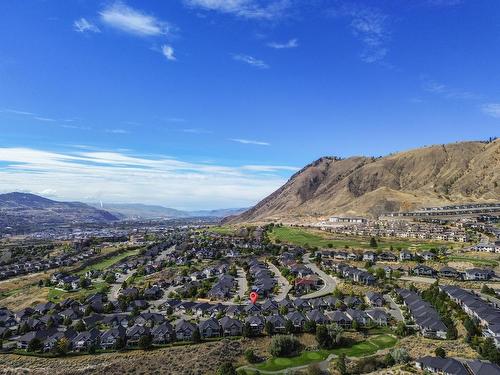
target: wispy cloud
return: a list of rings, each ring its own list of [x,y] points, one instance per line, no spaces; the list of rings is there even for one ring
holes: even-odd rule
[[[74,121],[75,120],[71,119],[54,118],[42,115],[27,111],[11,109],[7,109],[3,108],[5,109],[0,109],[0,113],[10,114],[12,115],[19,116],[42,122],[53,123],[69,123]]]
[[[184,0],[184,3],[189,7],[235,15],[239,17],[251,19],[262,19],[273,20],[284,16],[291,7],[291,0],[272,0],[268,1],[252,0]]]
[[[98,33],[100,32],[100,29],[94,24],[89,21],[85,18],[82,17],[81,19],[75,20],[73,24],[74,30],[80,33],[85,33],[89,32]]]
[[[256,58],[249,55],[241,54],[233,54],[233,59],[237,61],[243,62],[250,65],[260,69],[268,69],[270,66],[262,60],[260,60]]]
[[[426,91],[443,97],[449,99],[460,99],[464,100],[479,99],[482,97],[481,96],[469,91],[464,90],[451,87],[447,85],[428,78],[424,76],[421,77],[422,83],[422,88]]]
[[[464,0],[427,0],[426,3],[427,5],[434,6],[446,7],[451,6],[456,6],[461,4],[464,3]]]
[[[101,11],[100,14],[101,21],[110,26],[119,30],[136,35],[143,36],[158,36],[168,34],[169,28],[169,24],[151,15],[147,14],[139,10],[132,8],[121,2],[115,2]]]
[[[59,200],[77,200],[117,202],[138,202],[160,204],[177,207],[204,208],[247,206],[258,201],[286,182],[288,175],[298,169],[290,166],[262,165],[250,165],[230,166],[189,162],[161,156],[144,157],[126,153],[104,151],[76,150],[72,152],[53,152],[29,148],[0,148],[0,161],[3,165],[0,171],[0,192],[15,191],[48,192]]]
[[[247,144],[263,146],[268,146],[272,145],[268,142],[265,142],[261,141],[244,139],[238,138],[234,138],[236,139],[230,139],[230,141],[231,141],[243,144]]]
[[[500,118],[500,103],[486,103],[488,104],[483,104],[481,107],[482,112],[487,115],[496,118]]]
[[[185,133],[196,134],[208,134],[213,133],[210,131],[205,129],[195,128],[185,128],[180,130]]]
[[[171,61],[175,61],[176,59],[175,55],[174,54],[174,50],[172,46],[165,44],[161,47],[161,51],[167,60]]]
[[[350,20],[350,27],[353,35],[363,43],[364,48],[361,54],[362,61],[369,63],[375,63],[383,61],[386,57],[388,53],[388,43],[390,39],[390,34],[388,22],[390,17],[383,13],[380,9],[368,6],[348,4],[333,9],[330,13],[336,17],[348,17]]]
[[[275,49],[288,49],[295,48],[299,46],[298,41],[297,39],[290,39],[288,42],[284,43],[271,42],[266,45],[268,46]]]
[[[115,134],[128,134],[131,132],[125,129],[117,128],[113,128],[115,129],[106,129],[105,131],[106,133]]]

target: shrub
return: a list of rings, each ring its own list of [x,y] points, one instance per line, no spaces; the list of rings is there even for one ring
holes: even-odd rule
[[[245,359],[250,363],[255,363],[259,362],[259,358],[255,355],[254,350],[250,349],[246,349],[244,353]]]
[[[237,373],[234,367],[231,362],[226,362],[219,366],[218,371],[217,369],[216,375],[237,375]]]
[[[275,357],[289,357],[293,356],[298,355],[301,349],[301,345],[299,341],[296,337],[290,335],[288,336],[282,335],[278,335],[273,337],[270,345],[270,353]]]
[[[438,357],[444,358],[446,357],[446,353],[444,349],[441,347],[437,347],[435,350],[435,355]]]
[[[396,363],[401,364],[408,363],[410,359],[410,357],[406,349],[402,348],[399,348],[392,350],[390,353]]]

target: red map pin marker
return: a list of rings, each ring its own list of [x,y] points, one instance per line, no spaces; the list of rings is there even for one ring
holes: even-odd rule
[[[250,299],[253,304],[255,304],[258,299],[258,293],[254,292],[251,292],[249,296],[250,296]]]

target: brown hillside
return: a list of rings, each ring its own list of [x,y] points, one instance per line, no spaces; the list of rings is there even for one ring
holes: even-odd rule
[[[252,208],[244,213],[231,219],[232,223],[252,221],[287,220],[293,221],[302,219],[332,215],[363,215],[376,216],[388,211],[405,211],[428,205],[442,205],[452,203],[500,201],[500,139],[490,143],[482,142],[466,142],[426,147],[399,153],[380,158],[354,157],[343,159],[324,157],[307,166],[290,178],[286,184]]]

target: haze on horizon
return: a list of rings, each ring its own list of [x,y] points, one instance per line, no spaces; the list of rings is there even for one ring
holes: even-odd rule
[[[500,3],[465,0],[420,0],[404,5],[395,0],[376,5],[368,1],[317,1],[312,5],[295,0],[175,0],[164,2],[130,0],[95,2],[26,0],[0,2],[0,192],[28,191],[53,199],[92,202],[156,204],[181,209],[204,209],[249,207],[280,186],[296,171],[321,156],[383,155],[426,145],[468,140],[482,140],[498,135],[500,120],[499,61],[500,47]]]

